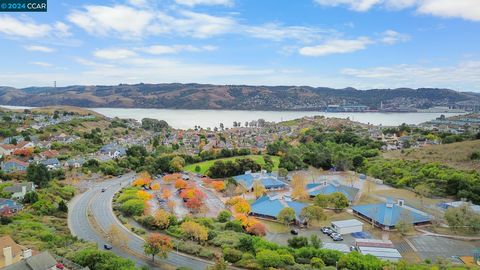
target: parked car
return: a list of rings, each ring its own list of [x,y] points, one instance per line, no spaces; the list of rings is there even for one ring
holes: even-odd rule
[[[104,249],[107,250],[111,250],[113,247],[112,246],[108,244],[104,244]]]
[[[321,230],[323,234],[327,234],[328,231],[330,231],[332,230],[328,227],[322,227]]]
[[[343,241],[343,237],[339,234],[331,234],[333,235],[332,238],[333,241]]]
[[[327,232],[325,233],[330,236],[332,235],[330,234],[336,233],[332,228],[328,228]]]
[[[357,251],[357,248],[354,246],[350,246],[350,251]]]
[[[106,188],[102,188],[101,191],[101,192],[105,192],[106,190]]]
[[[293,229],[289,232],[293,235],[298,235],[298,233],[299,233],[297,229]]]

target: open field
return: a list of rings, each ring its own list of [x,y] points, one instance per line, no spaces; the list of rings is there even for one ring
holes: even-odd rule
[[[388,159],[418,160],[422,162],[438,162],[454,168],[465,170],[475,170],[480,172],[480,160],[470,160],[470,155],[474,152],[480,150],[480,140],[475,140],[471,141],[467,141],[449,144],[431,146],[417,149],[407,149],[403,151],[390,151],[383,153],[383,156]]]
[[[225,158],[206,161],[185,166],[184,170],[187,171],[191,172],[196,173],[195,168],[196,166],[200,166],[200,171],[197,173],[204,174],[205,174],[212,165],[217,161],[232,161],[238,159],[245,158],[249,158],[253,160],[261,165],[265,165],[263,158],[263,156],[259,155],[249,155],[245,156],[241,156]],[[273,170],[275,171],[278,170],[279,161],[279,157],[277,156],[271,156],[274,166]]]

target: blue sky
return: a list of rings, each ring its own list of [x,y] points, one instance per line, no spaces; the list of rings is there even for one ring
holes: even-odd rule
[[[480,6],[477,0],[180,0],[70,1],[50,0],[47,13],[0,13],[0,84],[19,87],[52,85],[55,79],[59,86],[78,84],[160,83],[165,82],[271,85],[308,85],[312,86],[369,88],[424,87],[442,87],[465,91],[480,91]]]

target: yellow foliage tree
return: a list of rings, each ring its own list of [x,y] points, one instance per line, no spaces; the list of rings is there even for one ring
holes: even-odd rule
[[[155,225],[159,227],[161,229],[167,229],[170,223],[170,213],[169,213],[162,209],[158,209],[154,214],[154,217]]]
[[[266,190],[265,186],[258,180],[255,180],[253,184],[253,193],[256,198],[263,196],[265,194]]]
[[[299,174],[295,174],[292,179],[292,191],[291,196],[296,199],[306,199],[309,197],[308,192],[306,188],[306,180],[304,176]]]
[[[208,237],[208,229],[205,227],[195,222],[191,221],[186,221],[181,224],[181,230],[187,238],[201,242],[207,241]]]

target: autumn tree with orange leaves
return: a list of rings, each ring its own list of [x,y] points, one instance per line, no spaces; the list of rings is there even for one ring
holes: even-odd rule
[[[212,180],[211,185],[216,191],[220,192],[224,190],[226,186],[224,181],[213,181]]]
[[[188,184],[188,182],[182,179],[179,179],[175,180],[174,188],[175,187],[177,189],[182,189],[187,188]]]
[[[179,173],[173,173],[175,174],[170,174],[166,175],[163,177],[163,181],[167,182],[165,183],[170,183],[174,182],[178,179],[182,179],[182,175]]]
[[[152,184],[152,179],[151,175],[147,172],[142,172],[142,174],[141,172],[135,181],[134,181],[132,185],[135,186],[143,186],[145,187],[150,186],[151,182]]]
[[[150,255],[152,256],[152,260],[153,262],[156,255],[157,255],[164,259],[167,258],[168,252],[173,249],[173,245],[170,238],[166,236],[164,236],[158,233],[152,233],[150,234],[149,234],[145,242],[144,247],[144,252],[146,255]]]

